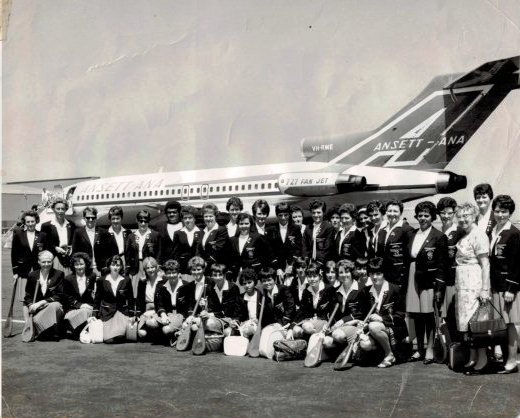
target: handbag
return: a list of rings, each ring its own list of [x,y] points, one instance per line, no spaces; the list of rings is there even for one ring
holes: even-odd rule
[[[294,340],[283,339],[274,342],[274,355],[273,359],[279,362],[280,361],[297,360],[304,359],[306,355],[307,343],[305,340],[301,339]]]
[[[81,332],[79,338],[81,343],[89,344],[90,343],[103,343],[103,323],[101,320],[93,318],[87,323]]]
[[[469,321],[467,338],[471,348],[483,348],[502,344],[507,342],[508,337],[507,330],[507,326],[502,315],[490,301],[481,303]],[[480,320],[479,315],[483,313],[483,309],[487,309],[489,314],[489,305],[500,315],[501,318]]]
[[[137,342],[138,336],[138,320],[135,318],[131,318],[128,322],[126,326],[126,330],[125,335],[127,341],[132,342]]]
[[[459,342],[449,344],[448,359],[448,364],[450,369],[456,372],[461,372],[463,369],[469,358],[469,351],[468,346]]]

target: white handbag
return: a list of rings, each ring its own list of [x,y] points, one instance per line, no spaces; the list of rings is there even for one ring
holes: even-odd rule
[[[229,336],[224,339],[224,354],[230,356],[245,356],[247,352],[249,341],[248,339],[242,336]]]

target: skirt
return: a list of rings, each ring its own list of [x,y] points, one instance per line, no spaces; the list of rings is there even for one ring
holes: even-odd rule
[[[512,323],[516,325],[520,325],[520,292],[516,292],[514,300],[510,303],[506,303],[504,300],[504,292],[492,292],[492,302],[494,306],[500,313],[503,317],[506,323]],[[494,319],[500,318],[499,313],[495,309],[491,308],[492,310]]]
[[[58,324],[63,317],[63,309],[61,303],[57,302],[51,302],[44,308],[38,312],[33,316],[33,323],[36,336],[40,334],[46,330]]]
[[[64,318],[70,325],[73,330],[75,330],[82,325],[92,316],[93,310],[89,309],[80,308],[71,310],[66,313]]]
[[[126,337],[126,330],[127,326],[130,322],[130,318],[118,311],[117,310],[113,317],[108,320],[103,322],[103,339],[104,341],[112,339],[118,337]]]
[[[413,313],[433,313],[434,292],[433,289],[419,289],[415,280],[416,263],[412,262],[410,265],[407,291],[406,298],[406,312]]]
[[[480,294],[482,286],[482,275],[480,265],[476,264],[474,265],[462,265],[456,267],[456,276],[455,280],[456,296],[456,319],[458,332],[468,332],[468,323],[479,306],[478,298]]]

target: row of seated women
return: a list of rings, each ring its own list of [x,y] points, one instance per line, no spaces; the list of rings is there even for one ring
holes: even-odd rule
[[[275,271],[269,267],[261,269],[259,275],[252,267],[242,270],[238,285],[226,277],[225,265],[215,264],[211,266],[210,277],[205,277],[205,261],[197,256],[188,261],[193,281],[187,282],[181,278],[178,261],[168,260],[161,270],[154,258],[144,259],[146,278],[137,284],[137,298],[133,298],[132,280],[121,275],[122,261],[115,255],[109,263],[109,275],[98,279],[91,273],[89,256],[82,253],[73,254],[73,274],[63,278],[63,273],[52,268],[52,253],[44,251],[40,255],[40,270],[31,275],[27,284],[25,302],[33,315],[34,325],[39,339],[58,338],[60,323],[74,339],[92,316],[103,320],[103,337],[105,342],[123,342],[130,317],[139,314],[139,335],[143,338],[166,342],[174,341],[180,329],[194,323],[193,310],[196,305],[201,306],[197,316],[209,335],[213,333],[228,335],[239,332],[246,337],[251,337],[258,326],[261,311],[261,327],[276,323],[289,328],[287,338],[308,338],[323,328],[335,309],[332,332],[324,345],[330,349],[343,347],[356,336],[358,326],[374,304],[377,304],[370,317],[367,336],[362,345],[364,351],[373,352],[380,367],[389,367],[396,362],[395,352],[405,340],[407,333],[404,317],[404,302],[397,287],[384,279],[381,259],[373,259],[368,264],[369,277],[364,263],[356,267],[349,261],[341,260],[335,268],[335,277],[333,282],[329,271],[328,280],[324,280],[318,264],[299,259],[295,268],[297,276],[284,284],[277,283]]]

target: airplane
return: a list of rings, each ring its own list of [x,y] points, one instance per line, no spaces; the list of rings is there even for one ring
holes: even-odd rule
[[[223,213],[229,197],[236,196],[242,199],[245,209],[249,209],[255,200],[264,199],[272,206],[284,201],[307,209],[310,201],[319,198],[325,200],[328,206],[349,202],[361,205],[375,199],[383,200],[392,198],[409,201],[441,193],[452,193],[467,186],[466,176],[449,171],[449,164],[502,101],[513,90],[519,88],[520,55],[486,63],[466,74],[452,74],[435,77],[419,95],[378,128],[371,132],[332,138],[306,138],[301,141],[301,150],[305,161],[299,162],[158,173],[105,178],[81,182],[65,188],[64,192],[71,205],[67,218],[80,223],[83,209],[88,206],[97,206],[100,223],[104,222],[111,206],[120,205],[125,213],[125,222],[133,221],[138,210],[147,209],[156,220],[167,201],[178,200],[184,205],[200,207],[207,202],[213,202]]]

